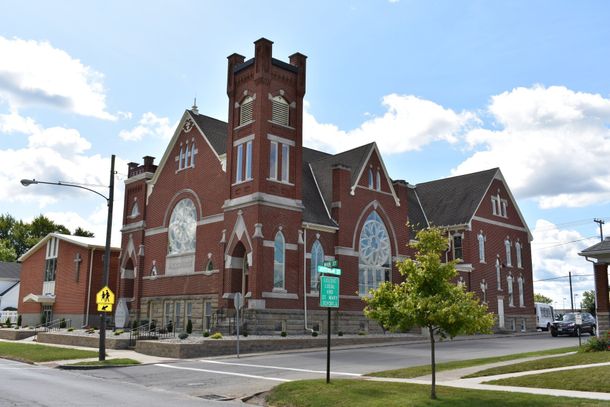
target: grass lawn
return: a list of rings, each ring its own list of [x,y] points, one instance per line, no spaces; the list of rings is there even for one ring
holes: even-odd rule
[[[312,407],[367,407],[418,406],[462,406],[467,407],[486,406],[511,406],[520,407],[533,405],[538,406],[610,406],[610,402],[603,402],[599,401],[526,394],[461,389],[437,386],[437,400],[430,400],[430,386],[413,384],[380,382],[373,382],[361,380],[333,380],[328,386],[324,380],[290,382],[282,384],[272,390],[267,399],[269,406]]]
[[[88,358],[97,357],[99,352],[83,350],[40,345],[38,344],[23,344],[8,342],[0,342],[0,358],[4,358],[9,359],[32,363],[37,362],[45,362],[49,361]]]
[[[486,364],[491,363],[506,361],[535,356],[556,355],[576,351],[578,347],[565,347],[563,348],[553,349],[541,351],[514,354],[495,357],[474,359],[441,363],[437,363],[436,368],[437,372],[442,371],[457,369]],[[431,374],[431,365],[423,365],[399,369],[370,373],[366,375],[370,376],[400,378],[412,378]]]
[[[601,392],[610,392],[610,381],[607,379],[610,375],[610,366],[602,366],[600,367],[595,367],[562,371],[539,374],[491,381],[485,383],[492,384],[527,387],[588,391]]]
[[[102,361],[85,361],[74,363],[69,366],[116,366],[135,365],[140,364],[140,362],[132,359],[126,358],[116,358],[114,359],[109,359]]]
[[[596,363],[610,362],[610,352],[581,352],[569,355],[531,361],[487,369],[464,377],[478,377],[509,373],[544,369],[567,366],[573,366]]]

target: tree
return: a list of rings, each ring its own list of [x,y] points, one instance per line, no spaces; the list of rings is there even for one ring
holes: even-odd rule
[[[78,226],[74,233],[74,236],[89,237],[94,237],[94,233],[86,230]]]
[[[552,304],[553,302],[554,301],[550,298],[538,293],[534,293],[534,302],[536,302],[548,304]]]
[[[0,240],[0,261],[11,262],[12,262],[16,261],[17,257],[17,256],[16,252],[14,248],[9,245],[11,244],[7,241],[9,240],[1,239]]]
[[[596,315],[595,304],[595,292],[592,290],[588,291],[583,292],[582,296],[581,307],[583,311],[591,313],[594,317]]]
[[[416,325],[427,329],[430,338],[432,379],[431,399],[436,399],[435,335],[442,339],[454,337],[459,334],[490,333],[494,322],[494,315],[487,312],[487,307],[480,304],[474,293],[465,291],[464,287],[452,283],[458,274],[455,268],[455,262],[442,263],[441,260],[448,247],[447,239],[439,228],[428,228],[417,233],[416,242],[410,246],[417,250],[415,260],[409,259],[398,263],[398,270],[405,280],[401,283],[386,282],[370,292],[371,296],[362,298],[367,303],[364,311],[367,316],[380,322],[382,326],[391,330],[406,330]]]

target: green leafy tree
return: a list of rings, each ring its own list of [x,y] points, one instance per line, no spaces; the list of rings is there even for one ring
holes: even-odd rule
[[[550,298],[538,293],[534,293],[534,302],[549,304],[552,304],[553,300]]]
[[[78,226],[74,233],[74,236],[89,237],[94,237],[94,233],[86,230]]]
[[[57,224],[48,218],[41,214],[33,220],[30,224],[30,232],[32,237],[41,239],[50,233],[56,232],[58,233],[70,235],[70,231],[63,225]]]
[[[588,291],[583,292],[582,296],[581,307],[583,311],[591,313],[594,317],[596,315],[595,304],[595,292],[592,290]]]
[[[17,258],[17,254],[14,248],[10,245],[9,241],[4,239],[0,239],[0,261],[10,262],[14,262]]]
[[[417,233],[416,242],[411,245],[417,252],[415,260],[409,259],[398,263],[399,272],[405,279],[399,284],[388,282],[381,284],[379,288],[370,292],[371,297],[363,297],[366,303],[365,314],[370,318],[377,320],[384,327],[394,331],[409,329],[414,326],[419,326],[427,329],[430,338],[432,375],[431,398],[436,399],[435,341],[438,339],[452,338],[459,334],[490,333],[494,322],[494,315],[489,313],[486,306],[480,304],[474,293],[465,291],[463,287],[453,283],[458,274],[455,268],[455,262],[442,263],[442,258],[448,246],[446,237],[439,228],[428,228]]]

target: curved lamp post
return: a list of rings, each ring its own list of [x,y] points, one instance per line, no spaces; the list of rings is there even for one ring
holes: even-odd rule
[[[111,155],[111,160],[109,194],[107,197],[99,192],[81,185],[61,181],[55,182],[40,181],[33,179],[22,179],[21,184],[25,187],[35,184],[41,184],[61,186],[83,189],[94,193],[100,196],[106,200],[108,209],[104,260],[104,267],[103,272],[102,287],[107,286],[109,281],[110,249],[110,245],[112,224],[114,191],[114,173],[115,155]],[[106,322],[106,318],[105,314],[100,314],[99,351],[99,361],[105,360],[105,356]]]

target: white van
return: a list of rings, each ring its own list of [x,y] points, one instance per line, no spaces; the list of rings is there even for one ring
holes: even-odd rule
[[[554,316],[553,307],[549,304],[535,302],[536,318],[536,328],[545,331],[549,330],[550,327],[554,320]]]

